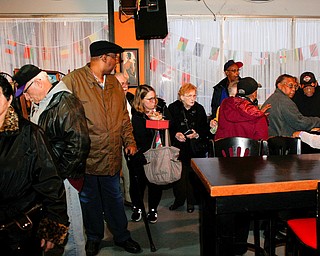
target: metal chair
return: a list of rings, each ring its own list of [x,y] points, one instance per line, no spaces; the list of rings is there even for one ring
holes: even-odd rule
[[[268,138],[267,143],[267,147],[268,153],[267,151],[266,155],[280,155],[297,154],[301,154],[301,139],[299,138],[288,137],[282,136],[276,136]]]
[[[292,255],[295,256],[299,255],[302,256],[312,256],[312,255],[316,256],[320,256],[320,216],[319,218],[320,210],[320,182],[318,182],[317,192],[315,196],[316,208],[315,217],[311,218],[292,219],[287,221],[288,227],[286,249],[286,256]]]
[[[230,138],[225,138],[214,141],[212,145],[213,147],[213,156],[216,157],[237,157],[256,156],[260,156],[262,151],[261,150],[261,141],[255,140],[249,138],[239,137],[228,137]]]
[[[249,138],[239,137],[231,137],[227,138],[220,139],[215,141],[211,140],[212,146],[211,153],[213,157],[241,157],[256,156],[260,156],[262,152],[262,144],[260,140],[254,140]],[[265,254],[265,251],[261,248],[260,243],[260,215],[254,215],[250,217],[253,221],[254,244],[249,243],[247,244],[248,248],[254,250],[256,256],[260,255]]]

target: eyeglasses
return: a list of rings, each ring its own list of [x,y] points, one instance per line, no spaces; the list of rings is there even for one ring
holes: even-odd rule
[[[149,98],[144,98],[145,100],[152,101],[156,101],[156,97],[153,97]]]
[[[286,83],[282,83],[285,85],[289,88],[291,89],[298,90],[299,86],[298,84],[288,83],[290,84]]]
[[[27,88],[25,88],[25,91],[24,89],[23,93],[27,93],[28,90],[34,82],[35,80],[31,82]]]
[[[226,70],[230,72],[236,73],[241,71],[241,69],[233,69],[231,70]]]
[[[105,55],[110,57],[111,57],[111,58],[116,60],[118,58],[117,54],[109,54],[111,53]]]

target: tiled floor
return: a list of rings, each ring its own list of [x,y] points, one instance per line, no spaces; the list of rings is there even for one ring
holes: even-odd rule
[[[175,211],[169,211],[168,207],[173,203],[172,189],[164,190],[163,196],[158,211],[158,222],[155,224],[149,224],[154,244],[157,250],[156,252],[151,252],[149,242],[143,221],[138,222],[138,223],[130,221],[131,209],[126,206],[126,211],[129,222],[129,228],[133,239],[139,242],[143,250],[143,252],[137,255],[174,256],[196,256],[200,255],[199,234],[199,213],[197,208],[193,213],[187,213],[185,206]],[[131,255],[121,248],[114,246],[111,235],[107,230],[99,256],[118,256]],[[277,250],[277,256],[284,256],[284,248],[280,246]],[[249,251],[245,256],[252,256],[255,254]],[[252,240],[252,235],[250,235],[249,240]]]

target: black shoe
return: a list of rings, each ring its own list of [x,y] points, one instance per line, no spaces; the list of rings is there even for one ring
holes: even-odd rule
[[[100,243],[101,242],[97,241],[88,240],[85,246],[86,254],[88,256],[94,256],[98,254],[100,250]]]
[[[131,253],[139,253],[141,250],[141,248],[139,244],[131,238],[128,239],[122,242],[115,242],[115,246],[116,245],[123,248],[124,249],[128,252]]]
[[[173,211],[174,210],[175,210],[184,205],[185,204],[178,204],[174,202],[169,208],[169,210]]]
[[[150,210],[147,216],[148,221],[153,224],[155,224],[157,221],[157,217],[158,219],[157,215],[157,211],[153,209],[151,209],[151,212]]]
[[[131,216],[131,220],[137,222],[139,222],[141,220],[142,216],[142,210],[137,208],[138,207],[133,207],[133,212]]]
[[[192,213],[194,210],[194,205],[190,204],[188,204],[187,207],[187,211],[188,213]]]

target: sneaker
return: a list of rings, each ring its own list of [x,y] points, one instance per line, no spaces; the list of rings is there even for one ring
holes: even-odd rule
[[[133,212],[131,216],[131,220],[137,222],[139,222],[141,220],[142,216],[142,210],[137,208],[137,207],[134,206],[133,208]]]
[[[149,222],[154,224],[155,223],[157,222],[157,211],[154,209],[150,209],[152,210],[148,213],[147,218]]]

